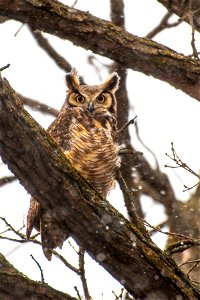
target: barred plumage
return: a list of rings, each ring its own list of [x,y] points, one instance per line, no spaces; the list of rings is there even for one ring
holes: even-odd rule
[[[50,126],[48,130],[50,134],[57,142],[62,147],[65,154],[69,159],[73,165],[82,175],[87,180],[92,184],[102,197],[106,197],[110,189],[114,186],[116,170],[120,163],[118,154],[119,146],[117,142],[116,129],[117,122],[116,117],[117,104],[116,102],[115,93],[118,87],[119,78],[116,73],[111,74],[105,82],[97,86],[80,85],[77,72],[73,69],[66,77],[68,91],[66,100],[58,116]],[[63,242],[67,237],[69,233],[63,231],[55,221],[50,212],[41,212],[40,206],[36,200],[32,198],[27,220],[27,238],[29,238],[34,225],[41,233],[43,250],[46,257],[50,260],[52,253],[52,249],[58,246],[62,246]]]

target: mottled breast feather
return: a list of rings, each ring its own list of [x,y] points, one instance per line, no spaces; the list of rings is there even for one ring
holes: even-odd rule
[[[82,175],[85,179],[89,181],[98,192],[104,197],[106,197],[109,190],[113,187],[115,179],[116,169],[119,165],[119,160],[118,153],[119,149],[118,144],[115,140],[115,136],[113,134],[113,130],[108,118],[107,111],[103,116],[103,112],[96,117],[79,111],[79,118],[73,117],[69,129],[70,134],[69,145],[69,150],[65,151],[66,156],[69,158],[73,165]],[[84,118],[84,122],[80,119]]]

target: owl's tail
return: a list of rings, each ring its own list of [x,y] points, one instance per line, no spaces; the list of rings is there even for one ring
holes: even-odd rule
[[[48,211],[41,216],[40,221],[40,226],[41,240],[43,252],[46,258],[50,261],[52,258],[53,249],[57,247],[62,248],[64,242],[69,236],[69,234],[64,231],[61,227],[51,215]]]
[[[69,236],[69,234],[64,231],[63,230],[59,224],[58,225],[55,219],[50,212],[43,212],[39,203],[33,198],[31,198],[30,202],[30,206],[28,211],[27,220],[26,236],[27,240],[29,240],[33,229],[34,228],[38,231],[40,231],[41,237],[41,241],[43,252],[46,258],[50,261],[52,257],[53,249],[57,247],[62,247],[63,243]]]

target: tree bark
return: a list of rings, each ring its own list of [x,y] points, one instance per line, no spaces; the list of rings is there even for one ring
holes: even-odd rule
[[[12,266],[5,258],[1,253],[0,255],[0,299],[19,300],[31,299],[50,300],[77,300],[77,299],[69,295],[56,290],[44,283],[34,281],[28,278],[21,273]]]
[[[181,90],[197,100],[200,100],[200,81],[199,77],[200,71],[200,63],[196,60],[187,57],[151,40],[140,38],[129,33],[122,28],[112,23],[95,17],[88,13],[67,6],[57,1],[45,0],[0,0],[0,15],[25,23],[29,24],[33,29],[37,29],[57,36],[63,39],[67,39],[76,45],[92,51],[97,54],[105,56],[121,64],[125,67],[141,72],[147,75],[151,75],[170,84],[174,87]]]
[[[21,102],[6,80],[0,79],[0,86],[0,130],[0,153],[4,161],[13,173],[17,176],[21,183],[32,196],[37,199],[43,208],[53,210],[56,219],[60,225],[70,230],[73,238],[98,262],[132,294],[136,299],[175,299],[180,296],[184,299],[198,299],[200,294],[197,289],[180,270],[170,256],[160,250],[150,239],[142,224],[137,220],[136,224],[132,224],[127,220],[106,201],[99,196],[90,184],[86,182],[65,157],[62,151],[44,129],[39,126],[23,108]]]

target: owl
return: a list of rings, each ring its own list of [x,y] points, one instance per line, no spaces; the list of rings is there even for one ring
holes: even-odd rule
[[[49,127],[48,132],[61,148],[66,156],[71,162],[75,169],[77,169],[81,174],[98,192],[104,199],[113,187],[115,182],[116,172],[120,164],[119,153],[119,147],[117,139],[117,103],[115,93],[118,88],[119,80],[119,76],[115,72],[110,75],[105,82],[99,85],[89,85],[81,84],[76,70],[72,69],[71,73],[66,75],[66,81],[68,89],[66,99],[57,117]],[[69,232],[64,231],[56,222],[51,211],[43,211],[36,199],[31,198],[30,205],[27,217],[27,239],[29,239],[34,226],[41,234],[41,240],[43,251],[48,260],[51,260],[53,248],[62,247],[63,242],[68,238]]]

